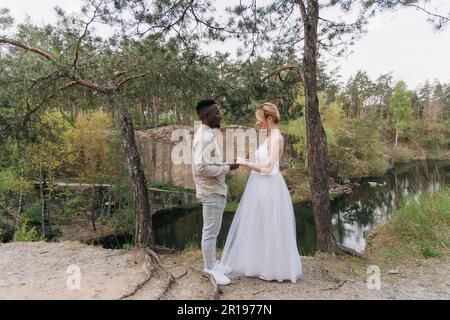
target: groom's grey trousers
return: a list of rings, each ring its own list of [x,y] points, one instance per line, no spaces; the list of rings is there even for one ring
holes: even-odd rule
[[[225,207],[227,191],[226,176],[230,170],[230,166],[221,162],[222,160],[222,154],[221,149],[216,140],[214,131],[206,125],[202,124],[195,133],[192,152],[193,156],[192,171],[196,189],[196,195],[203,205],[203,218],[202,249],[205,267],[209,270],[213,268],[216,260],[216,244],[222,221],[223,212]]]
[[[216,247],[217,237],[221,227],[223,214],[226,203],[226,197],[218,194],[211,194],[202,198],[201,200],[203,207],[203,219],[202,242],[202,249],[205,267],[206,269],[210,270],[213,268],[216,261]]]

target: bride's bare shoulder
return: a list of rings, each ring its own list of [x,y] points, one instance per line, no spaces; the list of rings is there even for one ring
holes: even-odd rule
[[[276,129],[274,132],[274,138],[280,143],[284,143],[284,139],[283,135],[279,129]]]

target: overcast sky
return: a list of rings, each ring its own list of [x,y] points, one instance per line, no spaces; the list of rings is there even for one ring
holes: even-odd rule
[[[436,78],[442,82],[450,82],[450,26],[440,32],[435,32],[430,24],[426,22],[426,15],[413,9],[404,9],[394,12],[382,13],[370,21],[369,32],[360,39],[352,48],[353,53],[346,57],[339,58],[333,62],[329,62],[330,66],[339,66],[343,82],[360,70],[366,70],[373,81],[381,74],[391,72],[396,80],[404,79],[412,90],[427,79],[432,80]],[[79,8],[82,2],[81,0],[39,0],[35,1],[27,0],[0,0],[0,8],[8,8],[18,23],[28,15],[35,23],[41,24],[55,22],[54,6],[59,6],[68,12],[75,11]],[[450,0],[433,1],[448,12],[450,8]],[[219,1],[228,5],[229,1]],[[434,4],[428,8],[434,9]]]

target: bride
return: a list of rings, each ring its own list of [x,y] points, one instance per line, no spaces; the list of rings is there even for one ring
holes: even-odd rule
[[[255,277],[270,281],[275,280],[280,281],[289,280],[294,283],[302,276],[302,267],[296,241],[296,228],[294,212],[291,198],[285,182],[280,172],[279,162],[283,149],[283,137],[277,128],[277,122],[281,119],[276,105],[269,103],[265,103],[256,110],[257,126],[261,129],[266,129],[268,133],[267,137],[257,150],[255,155],[256,163],[238,158],[237,163],[252,169],[244,192],[230,228],[224,248],[220,264],[226,274],[232,277],[241,275]]]

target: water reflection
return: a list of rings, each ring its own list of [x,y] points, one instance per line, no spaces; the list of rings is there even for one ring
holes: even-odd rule
[[[393,209],[399,204],[400,200],[410,196],[417,201],[421,192],[433,192],[439,189],[441,184],[449,181],[450,169],[450,162],[436,161],[421,161],[413,163],[398,165],[382,177],[362,179],[360,188],[356,190],[350,195],[341,197],[331,202],[332,219],[335,237],[340,243],[359,251],[364,250],[365,246],[364,232],[372,229],[378,224],[388,218]],[[156,242],[161,245],[181,249],[185,248],[188,244],[193,242],[199,244],[201,239],[202,217],[201,207],[193,209],[176,209],[156,214],[153,219]],[[316,238],[316,232],[312,208],[308,202],[294,204],[296,219],[296,227],[298,247],[302,255],[309,255],[314,253],[317,247]],[[218,240],[219,247],[223,247],[230,226],[233,218],[233,213],[225,212],[223,219],[223,224]]]

